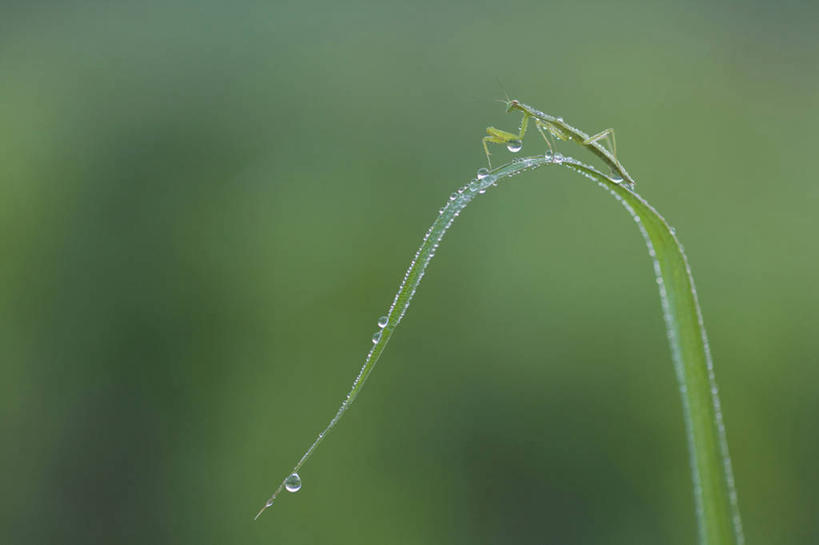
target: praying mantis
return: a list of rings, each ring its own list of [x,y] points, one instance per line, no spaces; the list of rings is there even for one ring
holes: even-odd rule
[[[488,143],[506,144],[509,151],[518,152],[522,146],[522,140],[525,136],[530,118],[534,119],[536,128],[546,142],[551,152],[552,145],[544,130],[557,139],[565,141],[573,141],[586,148],[607,164],[614,174],[630,184],[635,184],[634,180],[628,173],[616,157],[616,143],[614,129],[609,128],[591,136],[565,122],[562,117],[555,117],[544,113],[515,99],[510,100],[506,98],[507,112],[520,111],[523,115],[519,132],[516,134],[492,127],[486,128],[487,136],[483,137],[482,141],[487,160],[491,170],[491,161]],[[599,143],[604,139],[608,139],[611,146],[611,151]]]

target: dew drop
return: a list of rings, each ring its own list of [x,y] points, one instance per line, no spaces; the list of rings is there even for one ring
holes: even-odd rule
[[[458,195],[459,194],[454,192],[450,195],[449,200],[452,201],[453,201],[457,199]]]
[[[511,152],[515,153],[520,151],[522,149],[522,145],[523,145],[521,140],[516,139],[514,140],[510,140],[507,144],[507,149]]]
[[[302,482],[300,477],[297,473],[293,473],[285,479],[285,489],[289,492],[294,493],[300,490],[302,486]]]
[[[547,162],[551,162],[553,159],[553,154],[551,151],[547,151],[544,156],[544,157]]]
[[[484,178],[489,175],[489,172],[487,168],[479,168],[476,175],[478,180],[480,180]]]
[[[382,329],[387,326],[388,321],[388,317],[386,316],[380,316],[377,322],[378,327]]]
[[[553,154],[553,159],[552,159],[555,164],[562,164],[564,160],[564,156],[561,153],[557,152]]]
[[[378,330],[373,334],[372,338],[372,342],[373,344],[377,344],[380,340],[382,335],[382,331]]]

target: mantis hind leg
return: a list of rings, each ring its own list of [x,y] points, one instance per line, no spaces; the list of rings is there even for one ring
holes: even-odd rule
[[[587,145],[598,141],[603,139],[607,139],[609,143],[609,147],[616,160],[617,159],[615,132],[613,128],[608,128],[594,135],[589,137],[583,141],[583,145]]]

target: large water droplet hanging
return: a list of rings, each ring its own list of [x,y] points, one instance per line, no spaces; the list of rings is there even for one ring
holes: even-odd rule
[[[387,325],[388,321],[388,317],[386,316],[382,316],[378,319],[377,323],[378,327],[383,329]]]
[[[521,140],[516,139],[514,140],[510,140],[507,144],[507,149],[511,152],[515,153],[519,152],[522,148],[523,144]]]
[[[300,477],[297,473],[293,473],[285,479],[285,489],[289,492],[294,493],[300,490],[302,486],[302,482]]]

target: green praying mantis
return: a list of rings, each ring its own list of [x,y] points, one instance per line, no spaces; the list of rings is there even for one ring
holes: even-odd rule
[[[552,144],[547,136],[547,132],[555,138],[564,141],[572,141],[586,148],[607,164],[613,173],[629,184],[636,183],[616,157],[616,143],[614,129],[609,128],[591,136],[565,122],[562,117],[555,117],[540,111],[517,100],[507,98],[504,102],[507,106],[507,112],[520,111],[523,115],[519,132],[516,134],[492,127],[486,128],[487,136],[483,137],[482,142],[490,169],[492,168],[488,143],[505,144],[510,151],[517,152],[522,148],[522,141],[526,133],[530,117],[534,119],[536,128],[552,152]],[[609,140],[611,151],[601,144],[602,140]]]

